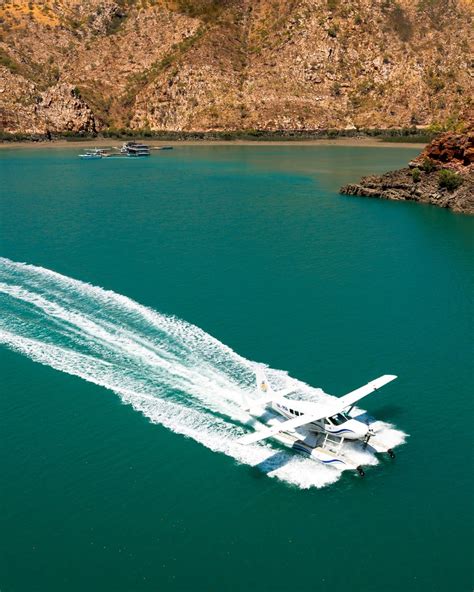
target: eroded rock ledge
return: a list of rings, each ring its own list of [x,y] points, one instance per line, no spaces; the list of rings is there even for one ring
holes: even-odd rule
[[[464,134],[445,133],[439,136],[415,159],[409,163],[408,167],[395,171],[388,172],[380,176],[374,175],[364,177],[357,183],[345,185],[340,189],[340,193],[348,195],[376,197],[384,199],[413,201],[435,205],[465,214],[474,214],[474,129]]]

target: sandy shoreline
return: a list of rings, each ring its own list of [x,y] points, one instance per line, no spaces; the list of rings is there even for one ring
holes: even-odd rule
[[[238,140],[181,140],[167,141],[146,139],[140,140],[151,146],[157,147],[166,145],[171,146],[294,146],[330,146],[363,147],[406,148],[422,149],[427,145],[422,143],[394,142],[387,142],[373,138],[339,138],[333,139],[291,140],[260,141]],[[120,139],[98,138],[74,141],[60,140],[55,140],[48,142],[6,142],[0,143],[0,149],[11,148],[33,148],[37,149],[52,148],[76,148],[82,150],[86,148],[119,146],[126,140]],[[140,141],[138,138],[133,141]]]

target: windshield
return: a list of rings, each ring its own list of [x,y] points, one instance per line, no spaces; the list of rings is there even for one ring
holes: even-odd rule
[[[332,424],[333,423],[335,425],[341,425],[341,424],[346,422],[349,418],[344,414],[340,413],[330,418]]]

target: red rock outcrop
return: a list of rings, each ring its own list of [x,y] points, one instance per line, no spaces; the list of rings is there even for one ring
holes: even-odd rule
[[[452,210],[459,213],[474,214],[474,131],[472,128],[463,134],[445,133],[435,138],[415,160],[411,161],[408,168],[388,172],[380,176],[373,175],[362,178],[359,182],[347,185],[341,188],[340,192],[347,195],[374,197],[385,199],[427,203]]]
[[[465,133],[455,133],[449,132],[441,134],[434,139],[417,158],[412,161],[411,166],[423,166],[423,162],[428,158],[438,167],[447,168],[461,172],[465,170],[472,170],[474,167],[474,128],[472,128]]]

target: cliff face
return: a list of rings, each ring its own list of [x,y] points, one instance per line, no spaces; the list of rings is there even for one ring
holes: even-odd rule
[[[79,0],[4,0],[0,5],[0,129],[11,132],[91,131],[109,127],[123,127],[173,130],[264,129],[306,129],[366,127],[401,127],[442,121],[454,114],[464,118],[472,109],[474,71],[471,56],[473,8],[469,0],[292,0],[90,0],[86,3]]]
[[[342,194],[427,203],[465,214],[474,214],[474,127],[464,134],[445,133],[434,139],[418,157],[409,163],[409,167],[387,173],[381,176],[368,176],[361,179],[359,183],[346,185],[340,189]]]

